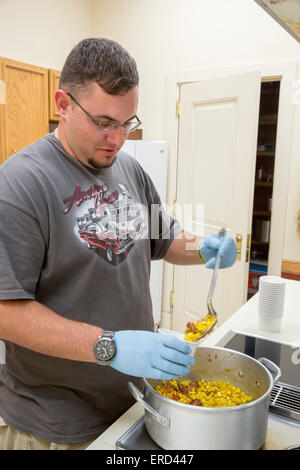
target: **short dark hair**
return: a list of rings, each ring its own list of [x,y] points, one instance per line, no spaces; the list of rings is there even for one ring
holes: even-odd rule
[[[70,92],[83,87],[89,83],[95,81],[109,94],[116,95],[124,93],[137,86],[139,81],[139,77],[135,61],[125,49],[116,42],[105,38],[89,38],[81,41],[72,49],[67,58],[61,72],[59,84],[59,89],[66,89]]]

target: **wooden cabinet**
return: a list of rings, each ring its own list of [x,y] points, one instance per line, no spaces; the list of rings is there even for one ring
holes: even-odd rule
[[[261,92],[257,150],[255,186],[254,191],[251,247],[248,292],[248,298],[258,291],[258,279],[260,275],[267,274],[270,236],[270,227],[272,212],[272,205],[273,185],[276,150],[276,142],[280,81],[262,83]]]
[[[280,81],[262,83],[261,94],[257,152],[254,198],[252,240],[252,259],[253,257],[253,252],[259,252],[259,255],[267,261],[268,259],[269,233],[272,205],[272,200],[275,158],[278,108],[279,100]]]
[[[10,59],[0,57],[0,164],[4,162],[8,157],[31,144],[56,128],[60,118],[54,98],[55,92],[59,87],[60,70],[48,69],[33,65],[20,62]],[[142,139],[142,130],[140,128],[128,136],[129,139]]]
[[[2,90],[0,104],[0,163],[16,152],[29,145],[47,133],[49,124],[48,97],[48,69],[4,58],[0,58],[0,81]]]
[[[49,69],[49,121],[56,122],[58,122],[60,117],[59,113],[57,109],[54,97],[55,92],[59,89],[59,85],[60,71]]]

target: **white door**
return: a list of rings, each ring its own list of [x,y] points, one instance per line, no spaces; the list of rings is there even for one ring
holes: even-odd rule
[[[232,268],[219,271],[213,302],[221,323],[246,301],[248,269],[249,263],[246,259],[247,234],[251,233],[254,180],[260,97],[261,76],[259,72],[252,72],[236,76],[191,83],[182,85],[180,91],[180,105],[177,184],[177,216],[182,215],[181,220],[186,230],[200,231],[203,221],[199,205],[203,203],[204,223],[203,237],[215,232],[224,225],[235,239],[240,234],[242,239],[240,257]],[[207,314],[206,301],[213,271],[200,266],[174,266],[174,330],[183,331],[187,322],[201,318]],[[185,213],[191,204],[193,208],[192,221],[197,223],[191,226]]]

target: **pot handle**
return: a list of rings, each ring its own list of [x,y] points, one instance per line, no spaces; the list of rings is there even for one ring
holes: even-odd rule
[[[163,416],[156,411],[153,407],[146,402],[144,400],[144,396],[142,392],[131,382],[128,382],[128,387],[131,393],[136,400],[138,402],[144,407],[158,423],[166,427],[170,427],[170,419],[167,417]]]
[[[282,375],[281,370],[277,365],[268,359],[266,358],[259,358],[258,361],[259,362],[269,370],[273,377],[274,384],[278,381],[281,376]]]

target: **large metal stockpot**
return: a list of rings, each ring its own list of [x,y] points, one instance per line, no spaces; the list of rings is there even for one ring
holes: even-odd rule
[[[261,448],[265,440],[267,429],[269,402],[272,388],[281,375],[280,369],[272,362],[264,358],[254,359],[244,354],[223,348],[215,347],[199,347],[194,357],[196,362],[184,379],[214,381],[214,380],[227,381],[240,388],[247,394],[253,397],[253,401],[240,406],[221,408],[212,408],[184,404],[170,399],[158,393],[154,389],[161,381],[150,379],[144,379],[144,392],[139,391],[130,381],[128,386],[136,400],[145,408],[145,426],[152,439],[162,448],[168,450],[192,449],[199,450],[225,450],[229,449],[242,450],[255,450]]]

